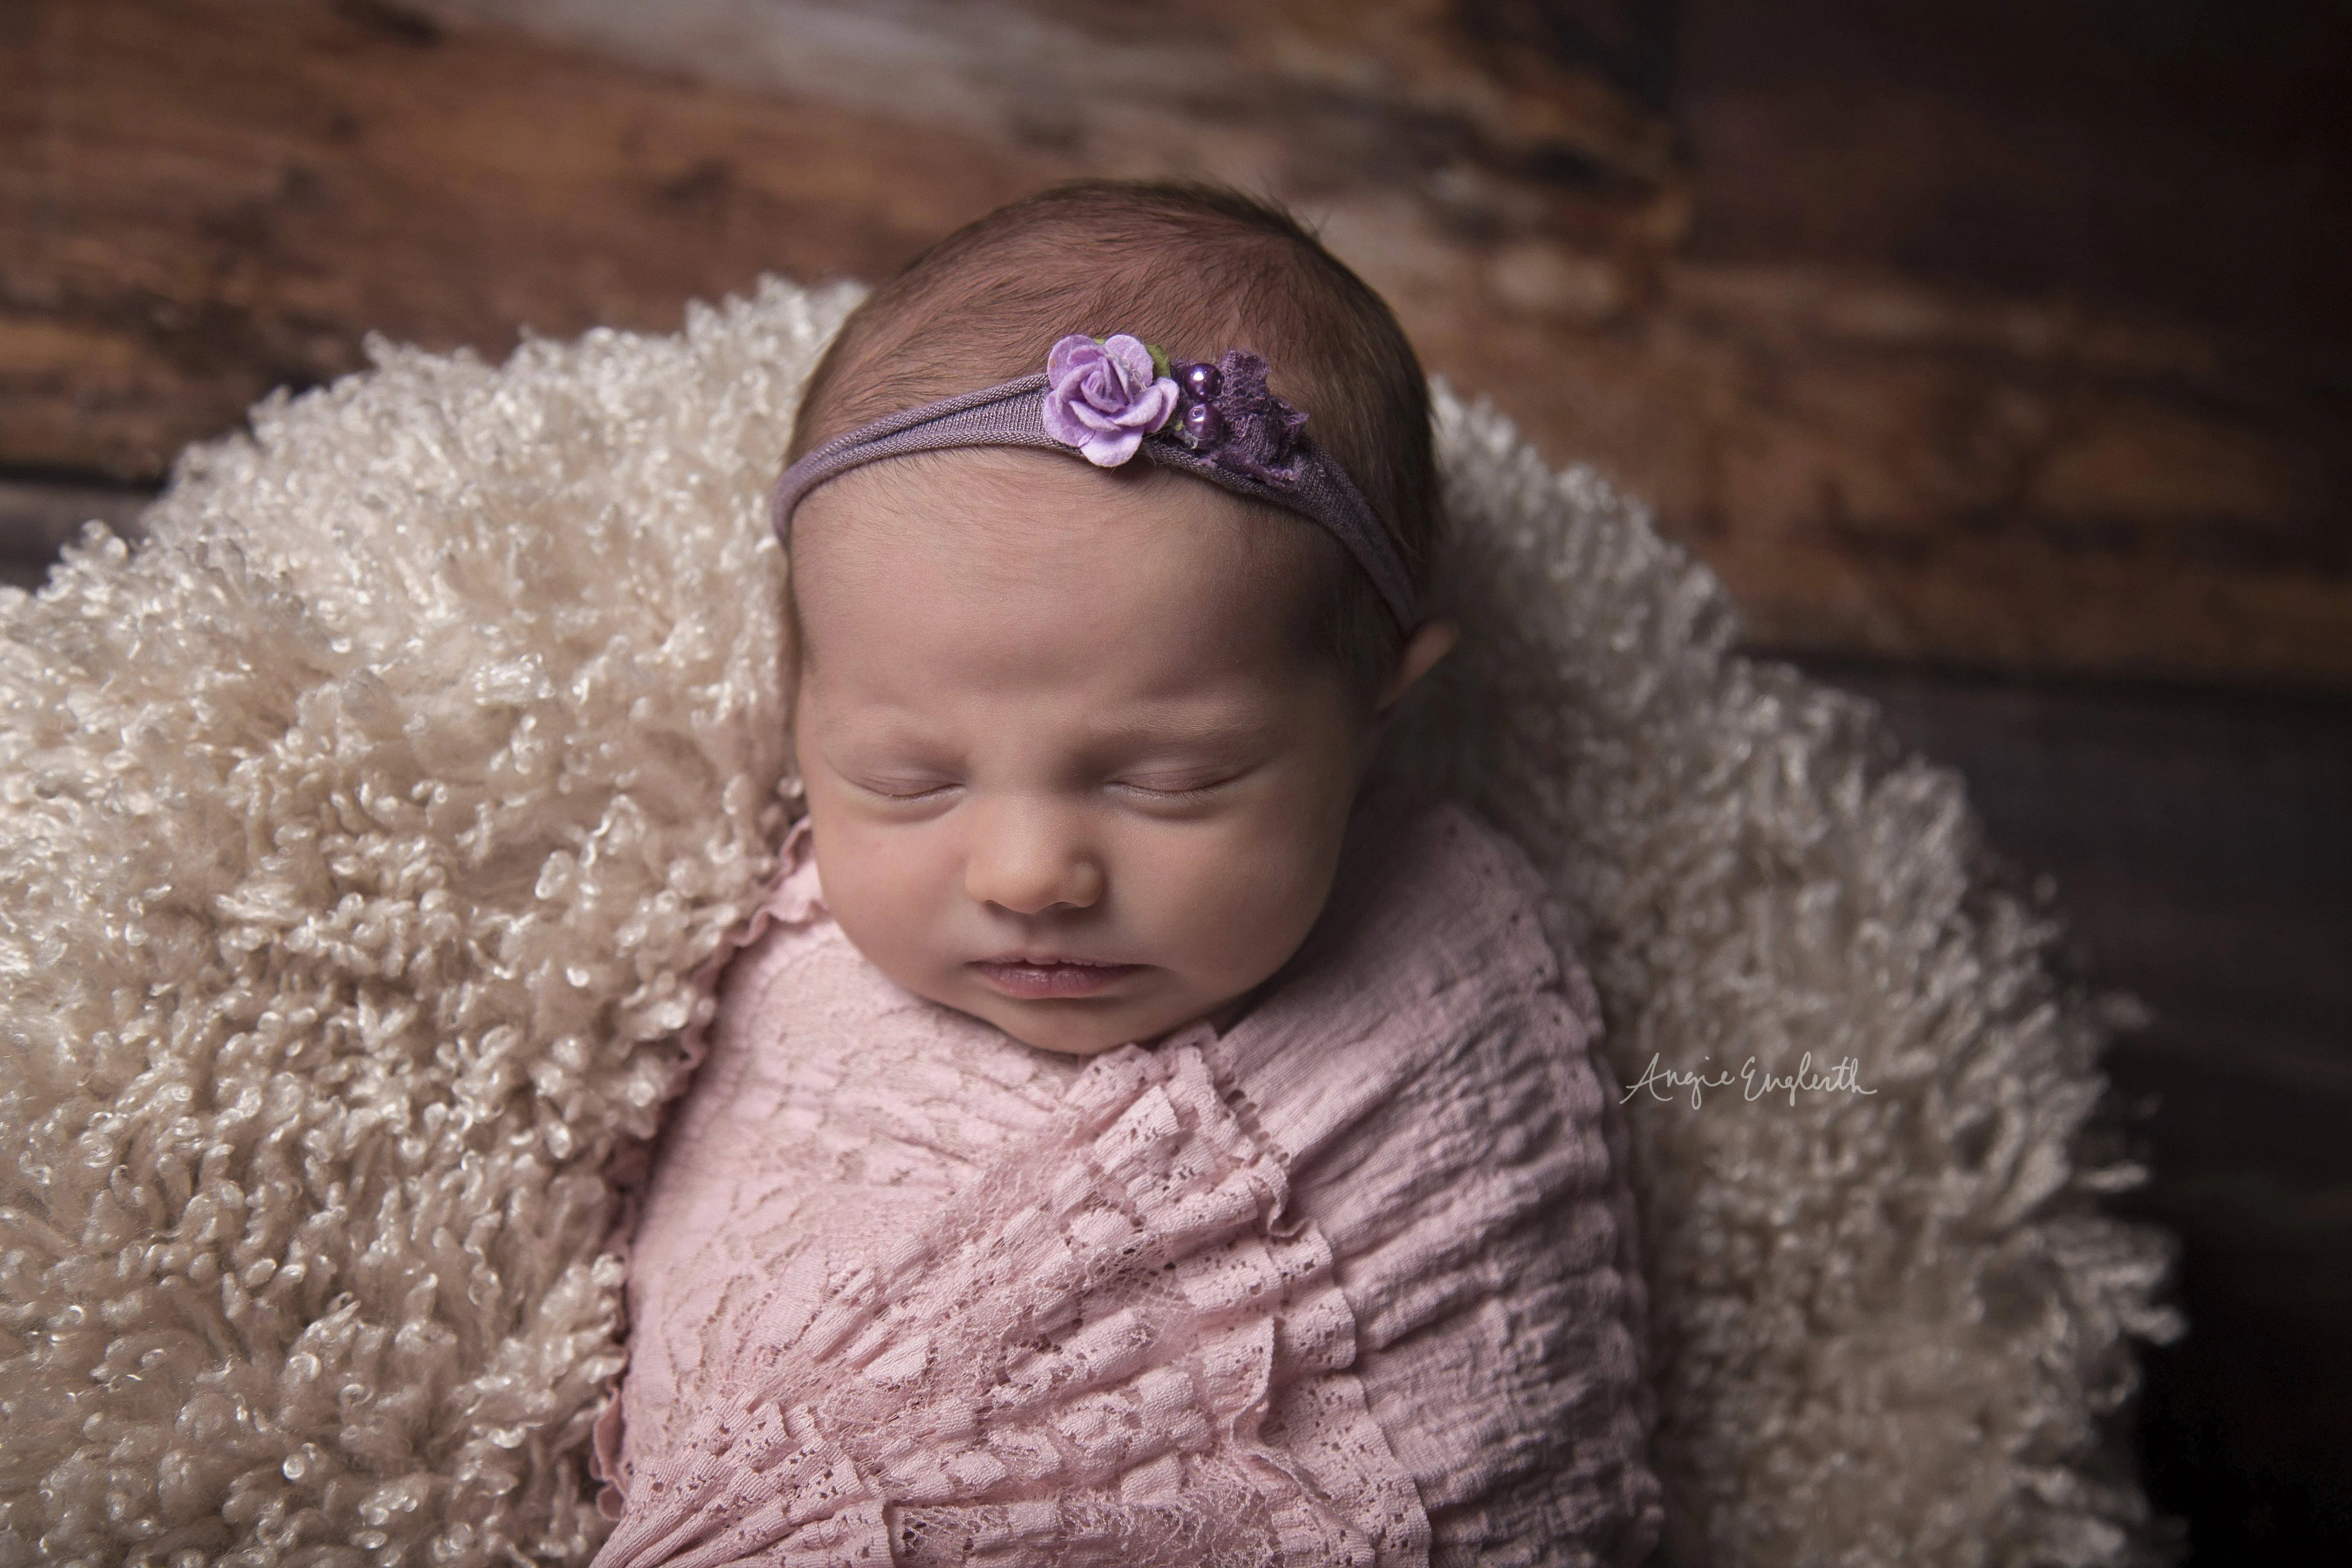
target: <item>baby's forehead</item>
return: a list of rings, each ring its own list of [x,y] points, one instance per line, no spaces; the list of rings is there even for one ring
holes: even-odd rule
[[[1022,669],[1059,680],[1115,664],[1139,680],[1178,681],[1201,668],[1288,664],[1297,647],[1303,589],[1318,580],[1314,525],[1178,474],[1101,473],[1055,455],[979,450],[892,459],[844,474],[810,495],[794,520],[792,583],[804,667],[849,660],[908,679],[940,679],[949,668],[991,667],[1011,680]]]

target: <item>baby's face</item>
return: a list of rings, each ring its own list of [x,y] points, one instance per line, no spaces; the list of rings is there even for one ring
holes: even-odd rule
[[[793,572],[803,644],[793,728],[825,900],[847,936],[885,974],[912,992],[988,1020],[1030,1046],[1082,1055],[1157,1037],[1239,997],[1273,973],[1298,947],[1327,900],[1351,804],[1374,736],[1369,717],[1339,672],[1297,650],[1295,595],[1311,538],[1199,480],[1153,470],[1098,471],[1055,454],[982,448],[869,465],[824,485],[795,514]]]

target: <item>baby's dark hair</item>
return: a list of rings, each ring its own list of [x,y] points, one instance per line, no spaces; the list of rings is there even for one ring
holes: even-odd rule
[[[1034,373],[1062,335],[1129,333],[1163,347],[1173,360],[1214,360],[1229,348],[1254,349],[1270,363],[1272,390],[1309,414],[1308,433],[1348,470],[1391,536],[1419,598],[1426,594],[1441,528],[1425,375],[1388,305],[1285,209],[1237,191],[1204,183],[1088,181],[1060,184],[996,210],[935,244],[855,309],[810,377],[795,422],[790,458],[890,413]],[[1322,538],[1323,582],[1312,596],[1309,637],[1364,689],[1377,689],[1392,669],[1403,639],[1373,585],[1336,542],[1307,520],[1266,509]]]

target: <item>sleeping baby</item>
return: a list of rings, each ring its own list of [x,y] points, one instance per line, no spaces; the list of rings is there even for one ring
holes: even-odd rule
[[[1386,305],[1285,214],[1214,188],[1096,183],[1055,189],[995,213],[938,245],[852,313],[807,385],[772,514],[791,556],[795,751],[807,804],[762,909],[721,975],[702,1058],[663,1133],[629,1257],[630,1367],[596,1434],[612,1531],[599,1564],[1633,1564],[1660,1527],[1642,1361],[1643,1301],[1622,1135],[1600,1071],[1594,992],[1558,942],[1538,878],[1514,847],[1467,814],[1381,777],[1374,752],[1400,701],[1454,640],[1425,605],[1440,519],[1424,377]]]

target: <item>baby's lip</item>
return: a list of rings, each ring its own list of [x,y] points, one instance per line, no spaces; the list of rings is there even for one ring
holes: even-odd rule
[[[1026,1000],[1082,997],[1097,994],[1145,966],[1070,955],[1015,952],[973,961],[970,965],[991,988],[1013,998]]]

